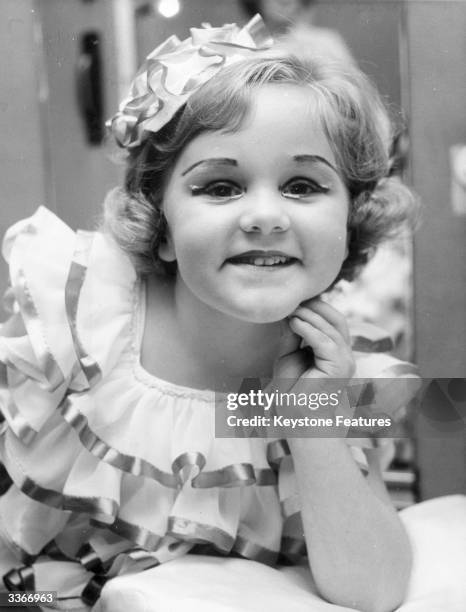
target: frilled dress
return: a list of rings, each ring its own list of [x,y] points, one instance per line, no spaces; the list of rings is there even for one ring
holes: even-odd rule
[[[0,503],[0,571],[9,590],[57,590],[59,609],[86,609],[96,601],[105,582],[114,576],[150,568],[200,548],[222,554],[232,554],[274,565],[280,553],[295,561],[305,553],[292,461],[285,440],[215,438],[213,412],[215,405],[212,391],[187,388],[164,381],[146,372],[140,362],[140,344],[144,324],[145,286],[130,261],[110,237],[98,232],[75,232],[43,206],[33,216],[14,225],[6,234],[3,253],[10,266],[10,284],[7,299],[12,316],[0,338],[0,406],[3,419],[0,440],[2,480]],[[413,367],[388,355],[388,339],[377,335],[366,338],[356,331],[353,340],[359,376],[410,376]],[[364,471],[366,454],[376,443],[369,438],[348,440],[356,460]],[[395,400],[391,413],[401,408]]]

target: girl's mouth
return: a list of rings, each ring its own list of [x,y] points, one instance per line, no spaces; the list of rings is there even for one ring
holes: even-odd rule
[[[247,252],[231,257],[226,262],[235,265],[246,265],[258,267],[281,267],[290,265],[296,262],[297,258],[278,252]]]

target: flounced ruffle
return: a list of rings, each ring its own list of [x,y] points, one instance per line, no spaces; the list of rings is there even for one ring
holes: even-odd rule
[[[0,455],[13,485],[0,499],[0,521],[4,540],[13,552],[28,562],[53,544],[68,562],[78,559],[85,570],[89,558],[105,566],[105,576],[114,575],[137,563],[140,569],[182,554],[197,544],[207,544],[224,553],[235,552],[254,559],[273,564],[281,550],[296,558],[304,551],[292,462],[285,440],[214,438],[213,392],[188,389],[167,383],[147,374],[139,364],[140,308],[143,289],[131,263],[110,238],[99,233],[74,232],[43,206],[31,217],[13,226],[5,237],[3,253],[9,263],[14,316],[21,322],[12,336],[0,338],[0,402],[6,422],[0,440]],[[354,332],[359,377],[414,375],[412,367],[380,352],[389,349],[387,338],[374,328]],[[375,446],[371,439],[348,440],[358,463],[367,465],[363,449]],[[81,551],[82,529],[86,529],[90,551]],[[394,414],[405,402],[406,398],[398,398],[389,409]],[[76,519],[80,525],[81,538],[74,538]],[[384,390],[373,383],[373,396]]]

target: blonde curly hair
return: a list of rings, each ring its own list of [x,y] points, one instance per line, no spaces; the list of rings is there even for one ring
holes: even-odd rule
[[[417,217],[417,199],[398,179],[389,177],[390,161],[390,146],[393,139],[392,124],[384,104],[374,85],[356,66],[340,63],[320,57],[300,57],[277,47],[273,52],[241,61],[226,68],[201,87],[159,132],[152,134],[138,147],[129,151],[126,160],[127,168],[124,187],[110,192],[104,204],[104,229],[112,234],[121,248],[131,256],[139,273],[145,275],[155,271],[176,274],[176,264],[168,264],[158,258],[158,247],[165,240],[166,223],[163,211],[164,190],[178,156],[185,146],[200,133],[215,130],[234,131],[240,128],[251,104],[251,98],[257,88],[271,83],[299,85],[308,89],[346,185],[350,198],[348,255],[335,282],[341,279],[351,280],[367,261],[382,240],[394,236],[402,225]]]

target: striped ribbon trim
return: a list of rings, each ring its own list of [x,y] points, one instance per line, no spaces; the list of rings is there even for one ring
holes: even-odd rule
[[[69,326],[73,341],[74,348],[80,368],[86,379],[89,387],[97,383],[101,380],[102,376],[101,368],[95,360],[88,355],[80,339],[77,328],[77,314],[80,295],[86,276],[92,245],[94,238],[94,233],[90,232],[78,231],[76,246],[65,287],[65,305]]]
[[[255,485],[260,486],[274,486],[277,480],[273,470],[266,468],[255,469],[251,464],[247,463],[232,464],[216,470],[206,472],[202,471],[206,463],[205,457],[199,452],[184,453],[175,459],[172,465],[172,473],[161,470],[146,460],[135,456],[124,454],[105,442],[93,432],[89,426],[87,418],[80,412],[73,400],[73,394],[67,396],[60,407],[60,412],[68,423],[77,433],[81,442],[86,449],[97,458],[123,471],[134,475],[150,478],[169,488],[178,488],[186,482],[188,473],[192,477],[191,482],[194,488],[230,487]],[[197,469],[197,474],[193,477],[190,468]]]
[[[8,591],[35,591],[35,577],[33,568],[29,566],[23,566],[23,567],[11,570],[3,576],[3,581]]]
[[[392,339],[388,336],[380,338],[374,340],[361,335],[351,336],[351,345],[353,350],[357,352],[372,353],[391,352],[394,347]]]

